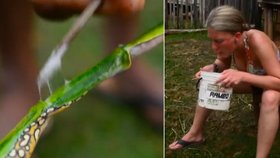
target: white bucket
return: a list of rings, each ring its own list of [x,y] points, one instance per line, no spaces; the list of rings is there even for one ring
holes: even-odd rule
[[[201,76],[202,78],[200,82],[199,90],[198,103],[199,106],[204,107],[210,109],[217,110],[221,110],[228,111],[228,110],[230,106],[230,100],[232,92],[232,88],[225,88],[216,83],[217,79],[220,77],[220,73],[210,72],[201,72]]]

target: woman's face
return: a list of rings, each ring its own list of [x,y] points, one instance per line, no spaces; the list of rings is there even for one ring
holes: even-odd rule
[[[223,59],[230,57],[233,53],[236,48],[236,38],[232,33],[221,31],[217,31],[211,28],[208,28],[208,36],[211,41],[211,44],[212,48],[217,55],[218,58]]]

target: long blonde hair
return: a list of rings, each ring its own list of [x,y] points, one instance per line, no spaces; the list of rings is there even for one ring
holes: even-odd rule
[[[233,33],[246,31],[249,30],[249,26],[246,22],[245,19],[239,10],[238,10],[233,7],[227,5],[223,5],[213,9],[210,13],[207,19],[206,23],[206,27],[212,28],[218,31],[224,31]]]

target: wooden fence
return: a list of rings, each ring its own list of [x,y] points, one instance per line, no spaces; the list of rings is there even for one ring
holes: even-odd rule
[[[229,5],[233,6],[241,11],[245,17],[248,22],[249,23],[256,26],[257,28],[261,26],[261,9],[259,6],[258,0],[165,0],[165,24],[167,29],[175,29],[196,28],[200,28],[204,26],[206,21],[207,17],[211,10],[217,6],[224,5]]]

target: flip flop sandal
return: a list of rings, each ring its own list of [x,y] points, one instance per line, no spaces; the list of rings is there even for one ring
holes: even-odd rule
[[[202,145],[204,142],[205,144],[205,139],[203,139],[200,141],[187,141],[180,139],[180,141],[179,139],[175,145],[180,144],[178,145],[182,145],[180,146],[182,147],[175,149],[172,150],[176,150],[190,147]]]

